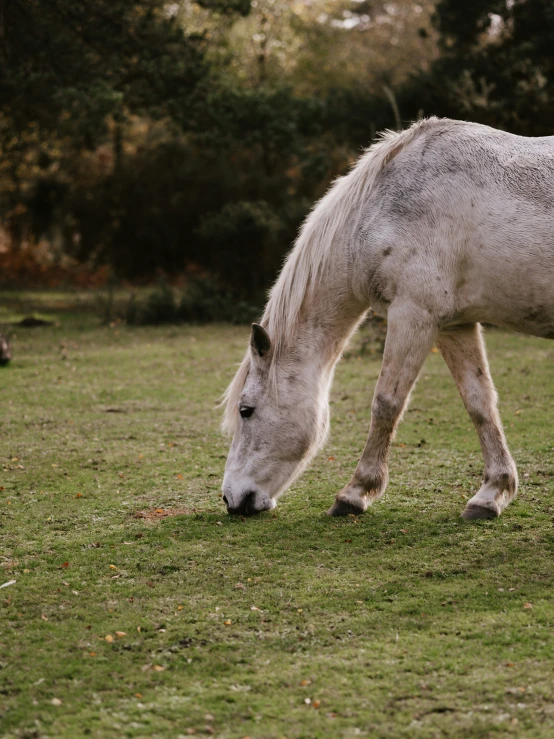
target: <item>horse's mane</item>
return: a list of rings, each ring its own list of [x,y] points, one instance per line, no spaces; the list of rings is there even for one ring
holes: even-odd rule
[[[419,121],[406,130],[398,132],[388,130],[380,134],[378,141],[369,147],[347,175],[337,178],[325,194],[315,205],[303,224],[293,249],[289,252],[281,272],[271,291],[261,322],[269,334],[272,342],[272,368],[296,334],[301,308],[308,289],[318,284],[336,259],[345,256],[341,249],[348,248],[349,244],[336,238],[343,234],[350,218],[361,218],[363,204],[367,201],[379,173],[422,129],[437,122],[435,117]],[[225,408],[222,429],[232,435],[236,426],[238,411],[238,402],[248,374],[250,363],[250,350],[248,350],[233,379],[223,396],[221,403]]]

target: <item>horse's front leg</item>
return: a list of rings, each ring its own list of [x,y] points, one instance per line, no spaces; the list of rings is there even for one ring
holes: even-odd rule
[[[374,501],[380,498],[385,491],[388,480],[388,454],[394,434],[420,370],[436,336],[436,326],[429,313],[411,304],[392,305],[388,313],[388,326],[382,366],[374,394],[369,435],[364,451],[351,481],[338,494],[335,502],[327,513],[333,516],[362,513]]]
[[[478,323],[453,332],[439,334],[437,343],[456,383],[466,409],[476,428],[481,445],[485,464],[484,480],[480,489],[469,501],[461,516],[467,519],[498,517],[517,492],[518,480],[516,467],[507,445],[497,407],[497,396],[489,369],[481,328]]]

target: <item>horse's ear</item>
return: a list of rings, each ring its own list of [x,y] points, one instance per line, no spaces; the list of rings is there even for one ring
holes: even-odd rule
[[[265,329],[260,324],[253,323],[250,343],[253,352],[258,356],[262,358],[267,356],[271,350],[271,341],[269,336]]]

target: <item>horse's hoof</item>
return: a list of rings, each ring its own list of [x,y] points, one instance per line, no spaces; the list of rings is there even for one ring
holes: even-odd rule
[[[489,507],[473,504],[468,504],[460,516],[465,520],[486,519],[493,519],[499,516],[499,512]]]
[[[327,515],[332,516],[358,515],[364,513],[364,509],[356,506],[349,502],[343,501],[337,499],[332,506],[327,512]]]

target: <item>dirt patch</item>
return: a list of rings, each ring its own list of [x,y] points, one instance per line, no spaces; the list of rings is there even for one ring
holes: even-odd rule
[[[156,520],[179,515],[190,515],[198,512],[196,508],[189,508],[183,507],[181,508],[154,508],[137,512],[133,517],[146,520]]]

